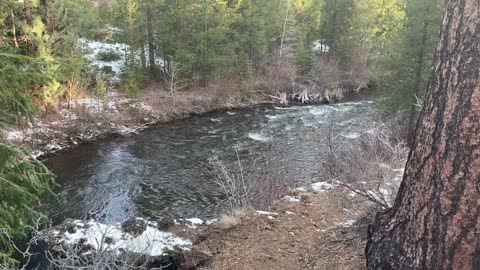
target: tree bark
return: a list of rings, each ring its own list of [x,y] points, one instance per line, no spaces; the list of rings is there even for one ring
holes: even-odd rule
[[[434,57],[432,75],[427,88],[425,104],[416,127],[416,138],[406,166],[405,175],[393,208],[378,214],[374,223],[369,228],[369,241],[366,248],[368,269],[480,269],[480,45],[480,3],[476,0],[447,0],[439,43]]]
[[[28,25],[32,26],[33,22],[31,9],[31,5],[30,0],[24,0],[25,13],[27,22]]]
[[[11,10],[12,29],[13,43],[16,48],[20,47],[19,46],[17,38],[16,27],[16,25],[15,14],[13,10]]]
[[[147,2],[148,5],[147,8],[147,28],[148,48],[148,56],[149,62],[150,76],[153,76],[155,73],[155,52],[154,39],[153,28],[153,24],[152,19],[153,21],[152,10],[151,12],[152,7],[150,1]]]

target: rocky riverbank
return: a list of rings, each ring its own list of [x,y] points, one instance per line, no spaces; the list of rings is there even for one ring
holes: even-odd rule
[[[136,217],[121,223],[106,225],[91,221],[67,220],[62,224],[41,233],[42,237],[48,244],[48,250],[57,256],[48,259],[56,264],[67,263],[66,258],[79,256],[89,264],[114,263],[135,264],[143,269],[153,266],[161,266],[167,269],[313,269],[365,269],[364,247],[366,242],[366,229],[371,217],[373,204],[363,198],[340,186],[322,182],[290,191],[290,195],[275,203],[269,211],[258,211],[246,209],[238,210],[215,221],[204,222],[197,219],[178,221],[173,220],[147,221]]]

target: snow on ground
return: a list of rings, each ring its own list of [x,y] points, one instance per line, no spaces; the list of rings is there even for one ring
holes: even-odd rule
[[[295,203],[296,202],[300,202],[300,199],[290,196],[287,196],[283,198],[289,202]]]
[[[321,40],[316,40],[315,42],[314,40],[313,47],[314,51],[329,52],[330,48],[328,45],[324,44],[322,44]]]
[[[211,219],[206,221],[206,225],[210,225],[215,223],[218,222],[218,219]]]
[[[188,226],[190,228],[195,229],[199,226],[204,225],[205,223],[202,219],[196,218],[190,218],[188,219],[184,219],[185,223],[186,221],[186,226]]]
[[[337,223],[338,226],[345,227],[349,227],[353,226],[356,222],[356,220],[348,220],[343,222]]]
[[[124,57],[125,53],[128,49],[128,45],[120,43],[111,43],[81,39],[80,38],[79,43],[81,48],[86,50],[85,58],[93,64],[97,66],[101,69],[107,67],[111,67],[114,74],[112,78],[114,80],[120,80],[120,74],[122,73],[125,66],[125,61]],[[102,52],[113,52],[119,55],[119,59],[111,61],[102,61],[97,59],[97,55]]]
[[[5,136],[6,140],[11,141],[21,141],[24,137],[23,132],[16,130],[10,130],[12,131],[7,131],[5,132]]]
[[[265,211],[262,211],[258,210],[260,211],[255,211],[255,215],[263,215],[276,216],[280,214],[277,213]]]
[[[127,233],[123,231],[121,223],[117,223],[112,225],[106,225],[94,221],[84,222],[79,220],[75,220],[70,223],[75,226],[75,230],[68,230],[64,233],[57,231],[50,232],[55,238],[60,237],[60,243],[64,243],[70,245],[75,245],[81,242],[83,246],[92,246],[95,250],[114,251],[120,254],[124,252],[129,252],[145,254],[151,256],[160,256],[176,249],[189,250],[192,245],[191,241],[178,237],[171,233],[158,230],[155,223],[151,222],[147,222],[147,226],[144,232],[137,236]]]
[[[106,67],[111,67],[113,74],[111,78],[114,81],[118,81],[122,72],[124,72],[125,68],[125,53],[129,51],[130,47],[126,44],[122,43],[111,43],[103,41],[99,41],[89,40],[82,38],[79,41],[80,48],[85,50],[85,57],[88,61],[102,69]],[[109,61],[103,61],[98,58],[99,53],[107,53],[112,52],[119,56],[118,59],[113,60]],[[156,56],[155,60],[156,64],[162,66],[164,61],[164,60]],[[134,54],[136,54],[136,59],[139,60],[141,59],[140,54],[140,50]],[[148,55],[148,48],[146,48],[146,52]]]
[[[312,183],[311,188],[316,192],[323,192],[329,190],[330,190],[335,186],[331,183],[323,182]]]

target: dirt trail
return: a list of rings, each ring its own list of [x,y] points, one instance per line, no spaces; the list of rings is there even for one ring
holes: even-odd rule
[[[207,269],[265,270],[294,269],[365,269],[364,249],[366,242],[366,226],[359,219],[352,226],[353,220],[357,219],[372,205],[340,188],[334,190],[312,194],[308,203],[292,202],[284,200],[276,204],[272,211],[279,215],[262,215],[252,212],[242,218],[239,225],[227,231],[213,228],[208,229],[203,236],[205,240],[195,247],[199,250],[204,251],[213,255],[214,261]]]

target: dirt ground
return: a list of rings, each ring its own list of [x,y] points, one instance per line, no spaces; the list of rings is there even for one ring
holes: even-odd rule
[[[227,230],[211,227],[204,232],[203,239],[195,248],[213,256],[213,262],[206,269],[224,270],[231,269],[241,270],[320,269],[366,269],[365,264],[364,250],[366,243],[366,237],[367,223],[362,221],[367,212],[371,212],[371,204],[341,188],[335,188],[333,190],[312,194],[307,203],[293,202],[283,200],[278,203],[270,210],[278,215],[259,214],[253,211],[241,218],[238,226]]]

